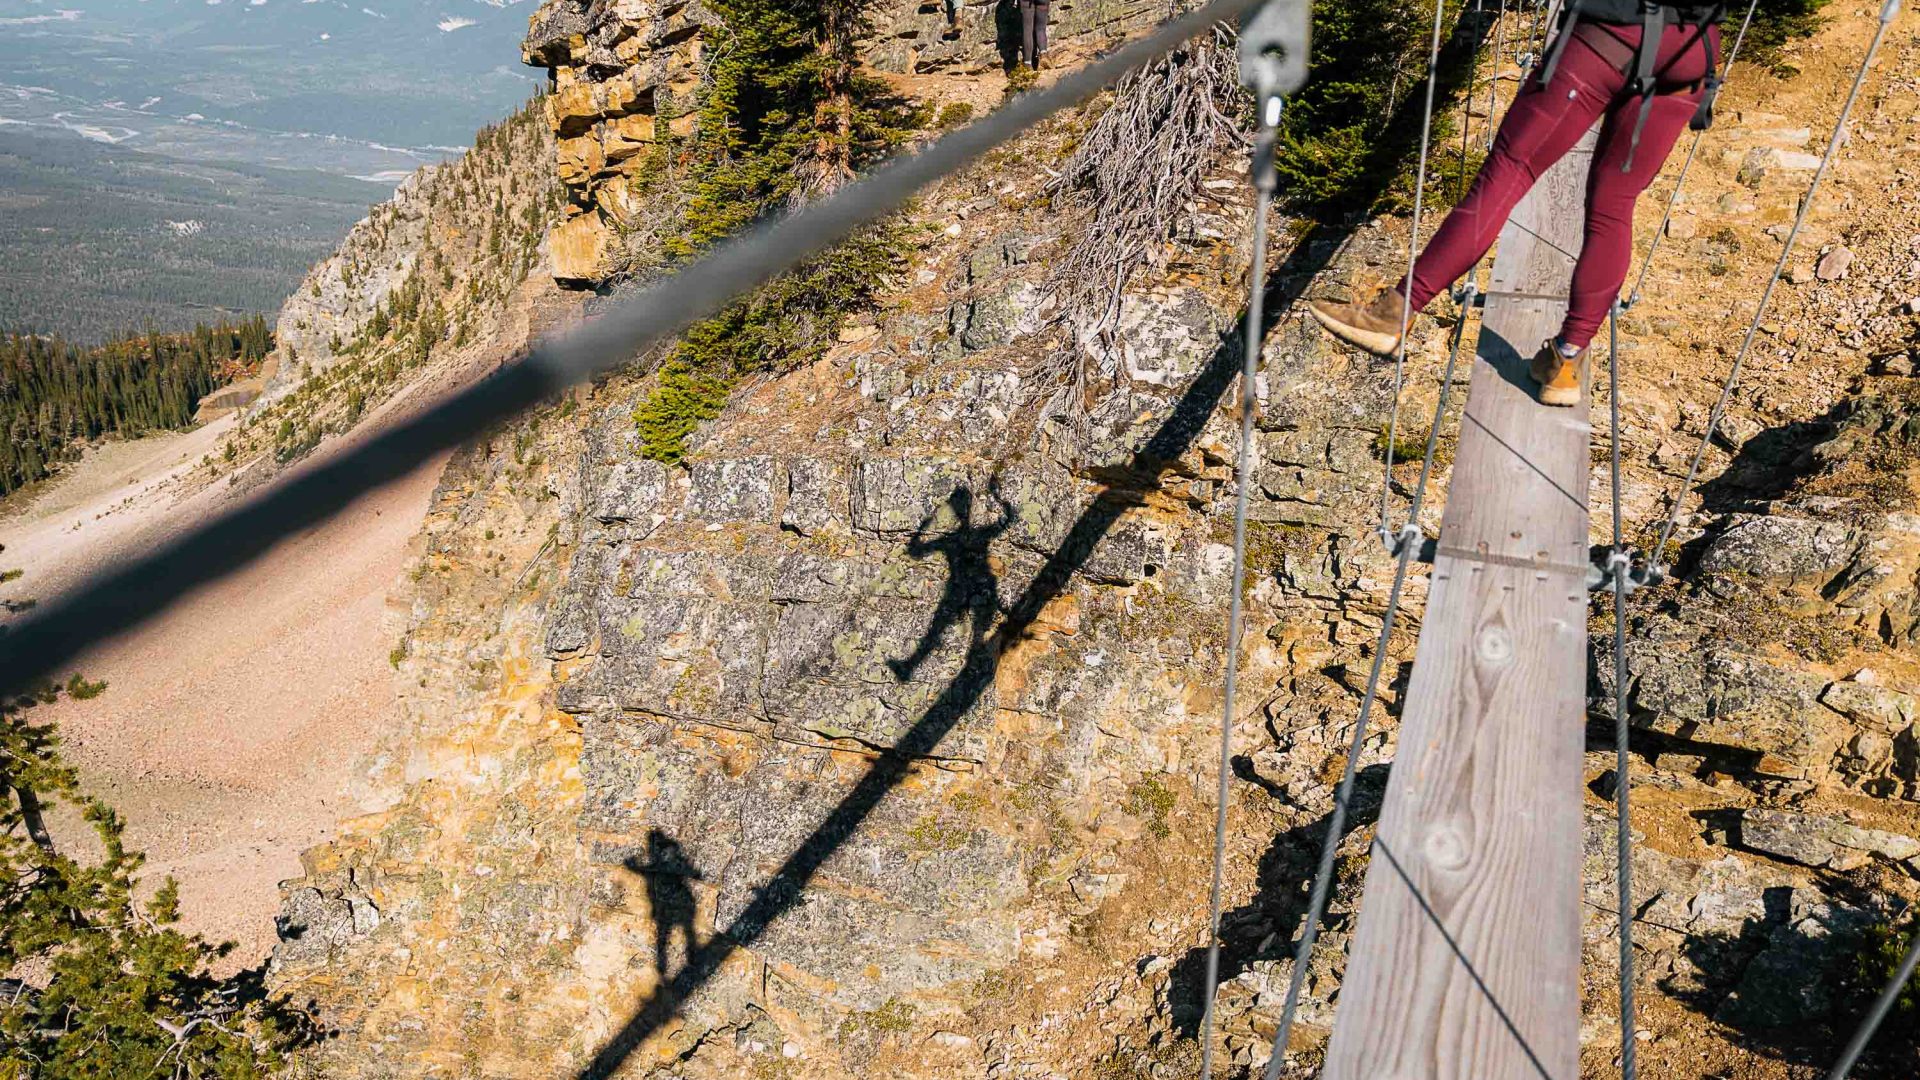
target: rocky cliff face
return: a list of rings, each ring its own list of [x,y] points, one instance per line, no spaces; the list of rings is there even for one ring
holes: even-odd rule
[[[1063,328],[1051,273],[1085,225],[1039,198],[1093,115],[1060,117],[993,161],[930,192],[913,214],[924,240],[876,318],[858,320],[817,364],[747,385],[679,467],[640,457],[631,412],[650,380],[636,373],[583,389],[470,449],[448,473],[431,523],[399,679],[409,698],[403,798],[310,854],[283,913],[277,984],[317,1002],[343,1033],[307,1062],[324,1076],[1183,1077],[1195,1071],[1214,732],[1231,574],[1227,529],[1237,425],[1227,402],[1248,247],[1244,165],[1214,161],[1162,261],[1120,300],[1109,349]],[[1920,291],[1913,175],[1859,154],[1843,162],[1815,230],[1855,256],[1848,277],[1809,278],[1782,299],[1771,351],[1735,407],[1702,507],[1686,519],[1682,582],[1636,597],[1634,674],[1645,1067],[1669,1075],[1798,1076],[1847,1018],[1851,950],[1920,877],[1916,617],[1915,395],[1901,370],[1916,329],[1904,294]],[[1264,1061],[1391,568],[1370,529],[1388,374],[1322,338],[1290,307],[1266,353],[1243,674],[1249,693],[1237,718],[1221,1046],[1238,1075]],[[1652,521],[1701,429],[1720,369],[1707,351],[1774,259],[1759,238],[1792,207],[1792,179],[1735,173],[1773,128],[1751,117],[1721,131],[1737,148],[1693,183],[1737,197],[1674,261],[1719,260],[1723,290],[1658,289],[1629,321],[1629,520]],[[556,66],[558,135],[599,147],[690,86],[709,24],[694,6],[555,1],[536,15],[528,55]],[[1395,728],[1388,720],[1366,745],[1359,805],[1295,1047],[1303,1075],[1325,1037]],[[1589,1074],[1612,1069],[1609,752],[1590,755]],[[1400,273],[1403,223],[1303,234],[1282,256],[1288,292],[1353,292]],[[990,54],[936,41],[937,9],[912,10],[872,44],[874,65],[989,64]],[[1883,67],[1860,140],[1894,139],[1915,110],[1910,46]],[[569,175],[574,231],[611,223],[623,170],[600,164]],[[1416,344],[1407,413],[1431,410],[1444,327],[1426,323]],[[1815,119],[1832,112],[1813,69],[1799,81],[1745,86]],[[1596,613],[1595,724],[1611,702],[1605,617]],[[1861,26],[1849,19],[1822,40],[1851,50]],[[1403,687],[1413,631],[1391,645]]]
[[[553,143],[539,117],[543,108],[536,104],[480,135],[475,148],[453,161],[420,169],[351,230],[336,254],[316,265],[284,305],[275,328],[277,349],[268,366],[265,396],[269,402],[345,360],[380,350],[399,331],[416,331],[416,326],[395,326],[436,308],[428,338],[404,341],[411,352],[423,355],[443,343],[461,344],[478,335],[542,256],[549,216],[557,209]]]
[[[532,18],[522,60],[550,72],[552,90],[545,111],[557,145],[558,174],[567,191],[565,219],[553,234],[553,274],[574,285],[600,282],[661,240],[649,230],[661,214],[646,179],[668,168],[662,143],[668,135],[689,135],[710,32],[725,33],[714,14],[697,0],[547,0]],[[965,80],[977,82],[976,94],[1005,83],[999,72],[1017,52],[1021,26],[1011,4],[962,3],[959,31],[950,33],[941,3],[890,1],[869,5],[868,34],[860,46],[861,61],[873,72],[896,79]],[[1166,6],[1156,0],[1084,0],[1055,6],[1052,39],[1057,55],[1069,57],[1161,17]]]

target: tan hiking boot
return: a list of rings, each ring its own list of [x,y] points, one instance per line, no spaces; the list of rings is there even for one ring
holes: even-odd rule
[[[1538,399],[1542,404],[1559,407],[1570,407],[1579,404],[1582,391],[1582,369],[1587,350],[1583,349],[1571,359],[1562,355],[1554,339],[1549,337],[1531,360],[1530,375],[1539,386]]]
[[[1397,289],[1387,288],[1366,304],[1339,304],[1316,300],[1308,306],[1315,319],[1337,338],[1380,356],[1392,356],[1399,347],[1403,322],[1407,316],[1404,299]]]

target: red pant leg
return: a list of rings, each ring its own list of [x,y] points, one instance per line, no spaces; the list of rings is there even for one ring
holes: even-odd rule
[[[1543,173],[1570,150],[1623,90],[1626,77],[1580,40],[1569,41],[1550,86],[1527,83],[1504,118],[1491,151],[1465,198],[1456,205],[1418,258],[1413,274],[1412,309],[1418,311],[1472,268],[1490,249],[1514,207]]]
[[[1700,91],[1682,94],[1663,93],[1655,96],[1629,171],[1621,171],[1630,151],[1632,132],[1641,108],[1641,98],[1626,95],[1606,112],[1588,179],[1588,205],[1582,251],[1572,276],[1567,314],[1559,339],[1570,346],[1585,348],[1602,325],[1630,269],[1633,257],[1633,221],[1637,199],[1656,177],[1699,106]],[[1705,73],[1705,51],[1699,48],[1697,31],[1670,27],[1662,40],[1661,71],[1673,71],[1676,78],[1692,81]],[[1670,61],[1669,53],[1681,53]]]

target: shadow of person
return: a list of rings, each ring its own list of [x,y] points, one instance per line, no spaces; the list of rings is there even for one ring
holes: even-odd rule
[[[628,869],[641,875],[646,885],[650,915],[654,925],[656,971],[663,983],[668,979],[674,933],[679,930],[683,952],[690,955],[699,945],[694,926],[696,902],[688,881],[701,879],[701,872],[684,854],[680,844],[660,829],[654,828],[648,833],[646,856],[629,856],[625,864]]]
[[[938,554],[947,562],[946,584],[931,621],[911,656],[886,661],[897,681],[906,683],[939,646],[948,629],[965,615],[969,618],[970,645],[977,650],[1001,613],[996,577],[989,561],[990,544],[1012,525],[1016,512],[1000,493],[997,480],[990,482],[990,492],[1003,511],[999,522],[979,527],[971,524],[973,496],[969,488],[955,487],[945,502],[957,521],[952,530],[932,539],[926,534],[938,511],[928,513],[905,548],[915,560]]]

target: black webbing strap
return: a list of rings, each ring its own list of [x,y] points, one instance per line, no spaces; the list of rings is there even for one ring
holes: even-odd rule
[[[1714,119],[1714,108],[1718,92],[1723,82],[1716,36],[1712,31],[1712,26],[1719,20],[1725,4],[1715,4],[1706,18],[1700,24],[1701,33],[1707,54],[1707,74],[1703,84],[1700,103],[1689,125],[1692,131],[1704,131],[1711,127]]]
[[[1624,173],[1631,170],[1644,127],[1650,114],[1657,85],[1655,74],[1656,60],[1665,28],[1666,8],[1660,3],[1642,0],[1642,36],[1636,56],[1631,89],[1640,97],[1640,104],[1631,133],[1628,153],[1620,170]]]
[[[1537,83],[1538,88],[1545,89],[1550,83],[1559,64],[1566,46],[1579,20],[1583,0],[1568,0],[1561,28],[1548,52],[1544,66],[1541,68]]]

